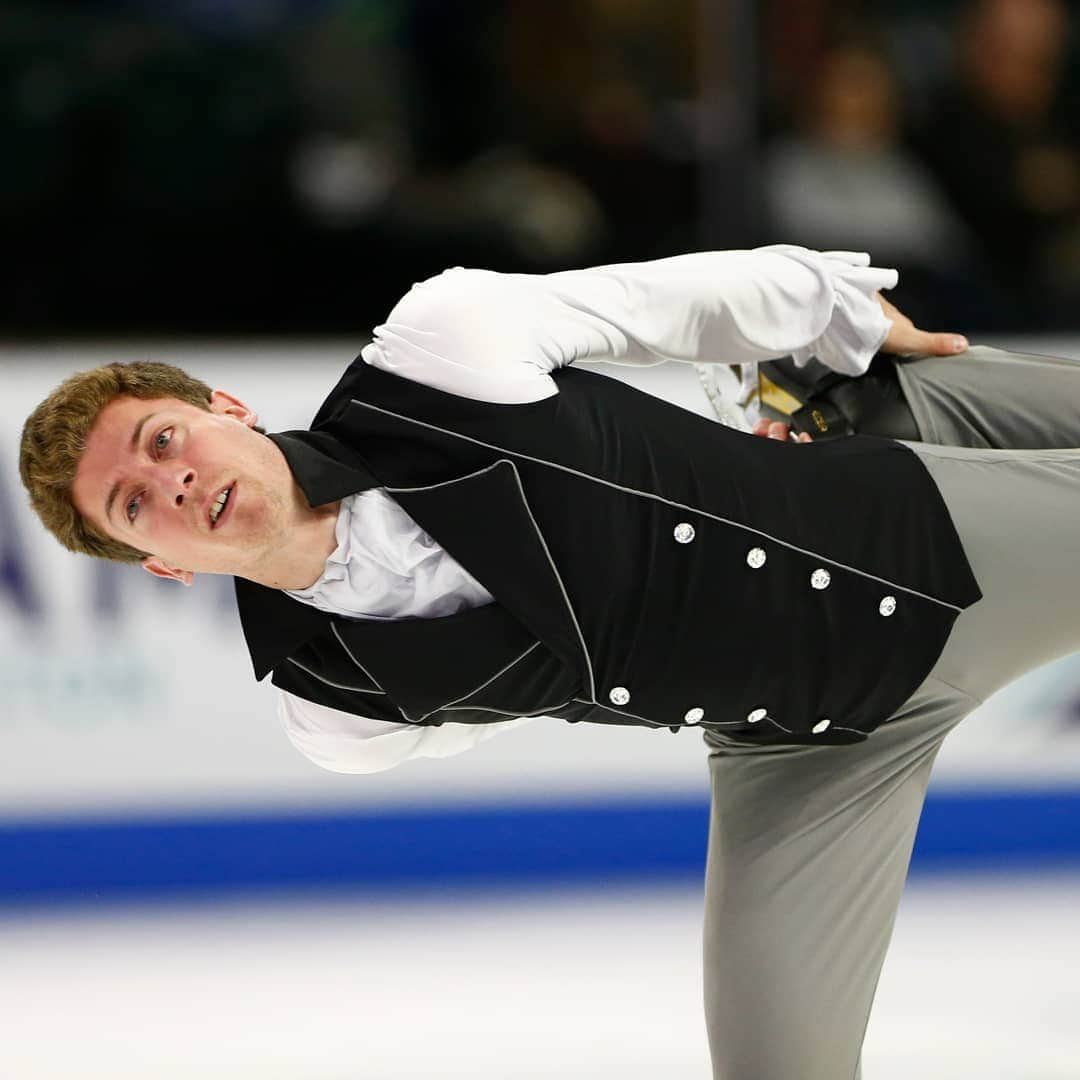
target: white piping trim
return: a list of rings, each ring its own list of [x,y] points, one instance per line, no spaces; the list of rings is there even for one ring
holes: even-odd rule
[[[864,731],[830,723],[828,730],[844,731],[867,736],[871,733]],[[788,734],[795,734],[792,730],[785,727],[773,718],[768,715],[765,719],[781,730]]]
[[[433,485],[415,488],[405,488],[385,487],[386,492],[405,494],[428,490],[464,481],[480,475],[493,469],[504,462],[511,468],[520,498],[555,576],[579,640],[584,657],[586,661],[591,693],[596,696],[596,685],[592,662],[580,625],[564,584],[548,546],[528,503],[516,464],[508,459],[500,459],[491,465],[465,476]]]
[[[668,727],[708,730],[720,726],[728,726],[745,724],[745,720],[727,721],[703,721],[692,724],[687,723],[679,724],[664,724],[621,709],[614,709],[599,702],[578,698],[572,699],[579,703],[595,706],[617,714],[638,719],[655,728]],[[844,731],[867,736],[868,732],[832,724],[830,730]],[[792,730],[785,727],[769,715],[765,719],[788,734],[794,734]]]
[[[538,639],[521,654],[472,690],[424,714],[417,722],[421,722],[433,714],[445,709],[449,709],[484,689],[508,670],[539,646],[541,643]],[[502,712],[505,710],[497,710],[493,709],[488,711]]]
[[[360,662],[355,657],[337,630],[336,626],[332,621],[331,628],[333,633],[350,659],[380,690],[374,691],[365,691],[381,693],[389,697],[387,693]],[[564,702],[558,705],[547,706],[533,713],[508,712],[501,710],[466,706],[456,711],[469,711],[473,709],[494,712],[505,716],[520,717],[540,715],[553,708],[560,708],[568,702]],[[539,645],[542,643],[538,640],[513,661],[472,691],[455,700],[460,702],[472,694],[477,693]],[[439,711],[448,710],[454,702],[430,711],[417,719],[410,717],[401,705],[394,701],[395,706],[407,722],[415,724],[420,723],[428,717]],[[328,685],[337,686],[324,679],[324,680]],[[309,671],[308,673],[319,679],[314,673]],[[347,687],[340,687],[344,689],[354,689]],[[513,469],[513,463],[509,463]]]
[[[564,701],[529,712],[509,711],[489,707],[475,706],[445,707],[443,711],[484,711],[510,717],[522,718],[538,716],[563,707],[570,701]]]
[[[389,492],[410,493],[429,491],[459,483],[479,476],[492,470],[504,462],[513,466],[507,459],[500,459],[490,465],[456,478],[432,484],[406,488],[402,487],[385,487],[384,490]]]
[[[308,668],[291,657],[286,657],[286,661],[292,664],[310,676],[327,685],[335,688],[355,692],[368,693],[385,695],[385,691],[378,689],[374,689],[360,688],[337,683],[324,677],[316,672]]]
[[[350,659],[371,681],[381,692],[386,693],[378,682],[362,664],[358,661],[342,638],[334,622],[331,622],[331,628],[332,632]]]
[[[656,729],[667,728],[708,730],[715,727],[736,725],[746,723],[742,720],[728,721],[714,721],[704,720],[696,723],[676,722],[666,723],[652,720],[630,712],[626,710],[613,708],[597,701],[578,698],[573,698],[575,702],[594,706],[616,714],[640,720]]]
[[[568,473],[626,493],[649,499],[683,510],[689,511],[767,539],[786,548],[815,558],[858,575],[921,598],[960,613],[964,608],[838,561],[822,554],[803,548],[745,524],[651,493],[627,487],[574,469],[570,467],[498,446],[355,399],[351,399],[352,404],[410,423],[502,453],[508,454]]]
[[[601,708],[621,716],[628,717],[639,720],[648,725],[655,728],[661,728],[670,726],[622,709],[615,709],[605,705],[595,700],[577,698],[572,699],[579,703]]]

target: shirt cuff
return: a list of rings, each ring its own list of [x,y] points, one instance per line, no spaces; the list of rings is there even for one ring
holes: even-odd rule
[[[864,375],[875,354],[887,338],[891,325],[874,294],[880,290],[893,288],[898,282],[897,270],[872,267],[868,253],[838,252],[818,253],[818,270],[823,262],[835,295],[831,317],[823,333],[814,341],[792,353],[797,366],[805,366],[812,357],[839,373],[852,376]],[[797,249],[786,253],[803,261]]]

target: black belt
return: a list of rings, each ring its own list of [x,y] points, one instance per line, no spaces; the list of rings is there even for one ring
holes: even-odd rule
[[[919,441],[921,435],[899,382],[894,361],[880,354],[875,356],[866,374],[855,378],[831,371],[815,359],[802,369],[797,367],[790,357],[758,364],[759,400],[763,417],[787,421],[796,433],[808,433],[816,440],[835,438],[856,433]]]

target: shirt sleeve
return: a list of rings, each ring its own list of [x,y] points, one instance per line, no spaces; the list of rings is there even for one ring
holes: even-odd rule
[[[897,271],[872,267],[867,253],[818,252],[788,244],[756,249],[688,254],[649,262],[621,264],[542,275],[508,274],[458,267],[414,286],[378,328],[363,355],[367,362],[400,375],[469,398],[509,404],[540,400],[557,392],[549,373],[557,368],[580,360],[653,365],[666,360],[745,364],[791,354],[801,366],[813,356],[836,371],[851,375],[863,374],[891,326],[873,294],[896,285]]]
[[[288,738],[301,753],[318,766],[334,772],[364,774],[389,770],[405,761],[417,758],[443,758],[462,753],[499,734],[530,722],[535,716],[483,724],[446,724],[436,727],[369,719],[309,701],[279,689],[278,713]]]

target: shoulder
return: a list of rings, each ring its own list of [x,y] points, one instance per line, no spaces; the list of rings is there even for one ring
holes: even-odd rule
[[[454,267],[414,285],[393,307],[382,326],[389,327],[405,327],[415,330],[445,331],[480,318],[490,320],[504,318],[508,306],[512,309],[521,290],[515,276],[478,268]]]

